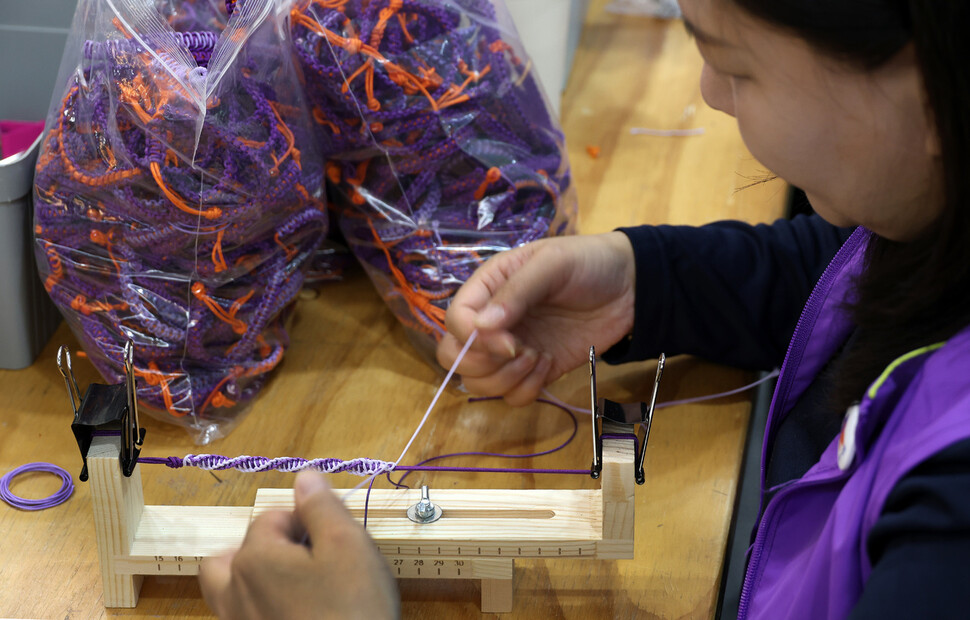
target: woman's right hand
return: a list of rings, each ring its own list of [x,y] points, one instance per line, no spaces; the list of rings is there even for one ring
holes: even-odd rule
[[[590,345],[603,352],[631,331],[634,317],[635,273],[633,249],[626,235],[618,231],[599,235],[559,237],[537,241],[496,255],[479,268],[457,293],[446,315],[447,332],[437,348],[437,360],[447,369],[453,364],[463,345],[477,328],[479,334],[457,370],[470,392],[486,396],[502,396],[511,405],[525,405],[535,400],[543,388],[566,372],[586,362]]]

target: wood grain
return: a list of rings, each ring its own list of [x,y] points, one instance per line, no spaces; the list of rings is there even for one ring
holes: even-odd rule
[[[562,109],[572,169],[580,202],[580,231],[593,233],[637,223],[699,224],[724,217],[766,222],[781,215],[785,188],[774,182],[737,192],[762,170],[742,146],[732,119],[704,108],[697,84],[701,63],[680,24],[604,13],[605,0],[593,0]],[[636,552],[633,560],[528,560],[516,563],[512,618],[708,618],[713,614],[749,410],[748,397],[741,395],[707,403],[657,411],[646,460],[646,485],[636,488]],[[231,455],[395,458],[414,429],[443,374],[423,361],[366,279],[359,272],[299,303],[291,327],[291,347],[278,371],[232,433],[203,450]],[[73,618],[127,617],[210,618],[192,577],[146,577],[137,609],[104,611],[88,484],[80,483],[72,499],[57,508],[30,514],[0,505],[0,617]],[[82,463],[69,428],[71,409],[53,358],[58,345],[78,346],[63,324],[34,365],[21,371],[0,371],[0,472],[37,460],[54,462],[77,474]],[[499,402],[468,403],[462,392],[448,389],[408,458],[413,462],[432,455],[469,450],[524,453],[556,447],[573,429],[565,413],[543,404],[512,411]],[[150,504],[252,506],[258,487],[290,487],[293,477],[283,474],[210,473],[143,465],[145,500]],[[481,587],[475,580],[414,580],[399,581],[405,618],[480,618]],[[746,373],[685,358],[669,359],[659,399],[696,396],[737,387],[750,378]],[[431,488],[595,489],[588,477],[436,473],[408,476],[409,485],[429,484]],[[653,363],[598,368],[600,395],[618,401],[648,398],[654,367]],[[145,456],[169,456],[201,451],[180,428],[148,420]],[[516,461],[520,467],[587,467],[592,456],[585,424],[575,442],[555,455]],[[581,368],[552,387],[557,396],[581,406],[588,402],[588,380]],[[30,498],[50,494],[60,485],[54,477],[35,474],[18,479],[13,490]],[[629,134],[632,127],[705,129],[703,136],[670,139]],[[76,359],[75,370],[82,387],[97,377],[88,363]],[[455,464],[502,467],[501,458],[454,459]],[[336,486],[353,486],[360,480],[343,474],[331,481]],[[586,153],[587,144],[601,147],[597,160]]]

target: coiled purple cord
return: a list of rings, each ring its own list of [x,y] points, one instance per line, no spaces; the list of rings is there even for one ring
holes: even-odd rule
[[[14,469],[0,478],[0,499],[12,506],[24,510],[33,511],[47,509],[58,505],[64,502],[73,494],[74,488],[72,477],[66,470],[54,464],[43,462],[36,462],[23,465]],[[30,472],[40,472],[51,473],[61,478],[62,482],[61,488],[51,496],[40,499],[30,499],[21,497],[13,493],[10,489],[11,482],[18,476]]]

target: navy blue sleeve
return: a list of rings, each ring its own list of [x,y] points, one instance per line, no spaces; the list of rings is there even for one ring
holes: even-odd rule
[[[729,220],[700,227],[674,226],[646,226],[621,229],[633,244],[636,266],[635,325],[630,337],[611,348],[603,357],[609,364],[640,360],[659,355],[692,354],[712,361],[748,369],[769,369],[780,365],[801,309],[825,267],[851,233],[851,229],[836,228],[814,214],[757,226]]]
[[[873,568],[860,599],[850,616],[851,620],[932,618],[936,620],[967,618],[970,613],[970,440],[964,440],[936,454],[911,472],[894,487],[868,537],[867,549]]]

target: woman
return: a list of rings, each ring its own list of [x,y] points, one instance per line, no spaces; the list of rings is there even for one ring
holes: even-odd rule
[[[970,600],[970,366],[970,174],[970,83],[965,70],[970,9],[964,3],[933,0],[680,0],[683,14],[705,61],[700,86],[708,104],[735,117],[748,148],[772,172],[804,190],[817,215],[760,227],[725,222],[701,228],[642,227],[595,236],[541,241],[500,255],[483,266],[458,293],[447,316],[449,333],[439,345],[438,360],[447,367],[475,329],[480,335],[459,368],[468,389],[519,404],[531,402],[545,385],[581,363],[591,343],[612,362],[644,358],[662,350],[756,368],[783,364],[766,431],[761,518],[753,540],[739,616],[746,618],[819,618],[964,617]],[[263,572],[257,579],[244,561],[265,537],[252,532],[231,569],[226,560],[205,565],[201,578],[208,599],[216,611],[234,616],[277,600],[339,615],[380,598],[382,615],[397,613],[393,588],[365,539],[315,477],[298,479],[296,518],[312,530],[313,552],[292,553],[317,577],[306,591]],[[351,545],[364,562],[340,573],[327,568],[328,547],[317,543],[310,505],[327,505],[329,512],[317,522],[351,532],[333,545]],[[327,599],[313,598],[338,579],[369,584],[362,598],[352,589]],[[280,515],[274,536],[288,541]]]

